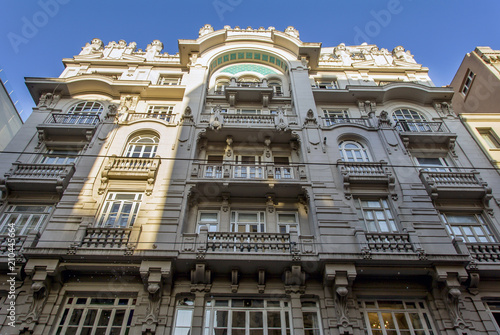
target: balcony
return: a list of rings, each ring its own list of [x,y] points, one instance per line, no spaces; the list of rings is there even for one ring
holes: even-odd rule
[[[80,113],[67,114],[61,113],[52,113],[45,121],[44,123],[37,126],[39,132],[39,136],[42,136],[46,139],[54,137],[63,137],[78,138],[74,140],[77,140],[81,138],[89,142],[96,128],[100,121],[100,116],[96,114]]]
[[[425,253],[421,246],[415,233],[377,233],[360,231],[356,231],[356,235],[360,245],[364,258],[369,259],[374,255],[382,255],[386,254],[397,255],[412,255],[417,256],[422,259],[425,258]]]
[[[214,179],[218,180],[223,179],[235,181],[240,180],[272,180],[283,183],[298,181],[306,179],[305,165],[301,164],[297,165],[292,165],[280,166],[272,164],[252,165],[228,164],[201,164],[193,163],[192,177],[200,180],[207,179]]]
[[[500,243],[466,243],[466,246],[472,258],[476,261],[480,263],[493,263],[500,264]]]
[[[155,158],[144,158],[118,157],[113,155],[106,163],[101,174],[101,186],[98,193],[102,194],[107,186],[110,179],[127,180],[141,180],[146,181],[146,194],[150,195],[152,191],[153,186],[161,160],[159,157]]]
[[[207,234],[207,239],[206,248],[207,252],[226,253],[276,253],[280,254],[282,253],[289,254],[291,250],[290,234],[258,233],[218,233],[211,232]]]
[[[209,124],[210,128],[219,129],[223,127],[228,128],[246,128],[254,126],[261,128],[277,129],[284,130],[290,125],[298,125],[298,120],[296,116],[288,116],[283,113],[273,114],[232,114],[216,112],[212,114],[202,114],[201,117],[200,122]]]
[[[492,197],[492,190],[480,177],[478,172],[473,170],[469,172],[457,171],[458,172],[448,171],[443,172],[433,171],[429,171],[422,169],[419,174],[421,180],[432,199],[460,199],[464,198],[469,199],[479,199],[487,201]]]
[[[138,239],[140,235],[141,229],[139,228],[115,228],[93,227],[86,227],[80,228],[83,232],[79,233],[75,243],[71,245],[68,251],[69,254],[86,253],[91,252],[94,250],[99,250],[99,255],[102,256],[102,251],[104,250],[108,252],[118,251],[126,255],[131,255],[136,248]]]
[[[35,246],[40,236],[40,232],[32,230],[28,235],[20,235],[13,237],[14,241],[13,245],[9,243],[12,238],[5,234],[0,234],[0,256],[2,257],[3,261],[7,262],[8,258],[12,257],[11,253],[14,253],[16,263],[21,263],[26,261],[23,255],[24,248],[32,247]]]
[[[231,106],[235,105],[236,101],[241,102],[261,102],[266,107],[273,99],[278,98],[278,100],[289,99],[284,97],[283,93],[280,88],[268,85],[267,79],[265,79],[261,82],[238,82],[233,78],[229,83],[229,85],[225,86],[223,90],[219,89],[209,93],[212,98],[223,97],[228,101]]]
[[[331,127],[343,125],[349,126],[356,125],[367,127],[371,127],[371,125],[369,119],[365,118],[350,118],[328,117],[323,117],[323,125],[326,127]]]
[[[435,144],[434,145],[444,146],[448,148],[453,147],[457,136],[455,133],[451,133],[443,122],[423,122],[400,121],[396,123],[395,128],[399,133],[406,148],[418,147],[423,145],[427,146]]]
[[[337,163],[338,169],[343,181],[345,194],[346,198],[350,198],[353,193],[358,194],[371,194],[375,189],[379,195],[381,191],[386,194],[392,192],[394,188],[395,179],[390,168],[387,166],[387,162],[347,162],[339,160]]]
[[[5,185],[1,185],[0,188],[6,188],[11,191],[47,192],[51,192],[62,193],[66,188],[75,171],[75,167],[74,164],[63,165],[53,164],[28,164],[15,162],[9,172],[4,175],[5,179],[0,182]]]

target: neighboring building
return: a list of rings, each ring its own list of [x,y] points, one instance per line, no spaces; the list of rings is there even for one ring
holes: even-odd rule
[[[9,327],[8,308],[0,309],[1,334],[118,334],[197,335],[208,334],[247,335],[426,334],[495,334],[500,320],[500,239],[499,177],[451,108],[452,89],[433,86],[426,68],[416,63],[411,53],[398,45],[392,52],[373,45],[323,47],[318,43],[301,42],[297,29],[231,28],[217,30],[206,24],[196,40],[179,40],[179,54],[162,53],[162,42],[155,40],[142,51],[134,43],[91,41],[76,57],[64,59],[65,69],[59,78],[26,78],[28,88],[38,105],[8,151],[0,160],[3,200],[0,232],[6,234],[15,225],[17,255],[14,268],[2,277],[1,305],[11,306],[10,283],[16,288],[16,328]],[[3,269],[8,269],[8,248],[4,247]],[[3,235],[2,246],[6,245],[9,236]]]
[[[451,84],[455,92],[452,102],[454,110],[460,117],[474,138],[480,145],[495,167],[500,168],[500,64],[500,50],[493,50],[489,47],[478,47],[472,52],[467,54],[461,64]]]
[[[4,150],[7,145],[17,132],[21,128],[23,124],[22,120],[1,78],[0,80],[0,151]]]

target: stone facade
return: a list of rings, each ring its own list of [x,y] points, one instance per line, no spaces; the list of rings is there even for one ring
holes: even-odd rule
[[[322,47],[320,43],[301,42],[297,29],[225,27],[216,31],[206,24],[196,40],[179,40],[179,54],[162,53],[163,44],[156,39],[142,51],[134,43],[91,40],[76,57],[64,59],[65,69],[59,78],[26,78],[28,87],[38,105],[13,143],[0,161],[2,200],[3,268],[8,270],[9,234],[15,235],[15,267],[5,272],[2,283],[15,276],[15,327],[10,327],[9,310],[0,309],[1,334],[282,334],[307,335],[366,334],[496,334],[500,297],[499,272],[500,266],[498,176],[451,107],[453,89],[433,86],[426,69],[416,62],[410,52],[399,46],[390,51],[373,45]],[[3,305],[10,305],[9,284],[4,285],[1,297]]]

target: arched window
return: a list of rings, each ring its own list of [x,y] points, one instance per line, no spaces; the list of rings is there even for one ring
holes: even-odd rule
[[[343,161],[350,162],[367,162],[371,161],[371,160],[366,148],[360,143],[355,141],[342,141],[339,145],[340,154]]]
[[[153,158],[156,154],[159,140],[158,136],[150,134],[140,135],[136,136],[130,140],[128,144],[126,153],[126,157],[149,158]]]
[[[68,109],[67,114],[64,118],[63,123],[76,124],[94,124],[99,121],[99,117],[104,109],[104,105],[96,101],[81,101]]]
[[[394,111],[392,116],[394,121],[396,122],[396,126],[399,131],[418,132],[422,132],[431,131],[430,126],[427,122],[425,116],[418,112],[413,110],[407,109],[399,109]]]

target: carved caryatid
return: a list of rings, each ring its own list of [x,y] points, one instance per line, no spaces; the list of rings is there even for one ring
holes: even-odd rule
[[[233,140],[232,136],[227,136],[226,141],[227,144],[225,149],[225,153],[226,157],[231,158],[233,154],[232,146],[233,142]]]
[[[209,126],[211,129],[218,130],[222,128],[223,122],[223,118],[221,114],[221,106],[219,105],[217,105],[214,109],[213,113],[210,119]]]
[[[288,129],[288,126],[284,111],[281,106],[279,108],[278,106],[278,111],[276,116],[275,119],[275,125],[276,129],[280,131],[284,131]]]

